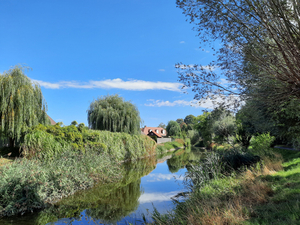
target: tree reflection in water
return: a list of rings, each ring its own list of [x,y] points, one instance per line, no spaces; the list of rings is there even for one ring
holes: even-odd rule
[[[198,151],[186,151],[182,149],[176,151],[172,154],[172,158],[168,159],[167,162],[168,167],[170,172],[172,173],[176,173],[177,172],[181,169],[185,168],[188,164],[193,164],[198,162],[203,156],[202,152]]]
[[[81,220],[80,214],[85,210],[86,220],[100,220],[106,223],[114,223],[136,210],[139,204],[138,200],[141,194],[140,185],[142,177],[150,173],[156,167],[156,157],[151,157],[132,162],[124,163],[121,172],[123,177],[120,182],[109,184],[96,186],[91,189],[79,192],[74,195],[64,199],[54,206],[42,211],[36,221],[36,224],[41,225],[57,221],[61,218],[69,218],[65,221],[70,224],[76,220]]]
[[[107,224],[115,223],[124,217],[129,215],[136,210],[139,205],[139,201],[138,200],[142,193],[140,186],[142,177],[147,175],[156,168],[157,161],[157,157],[151,157],[132,162],[124,163],[121,168],[122,178],[119,182],[106,184],[100,184],[91,189],[79,192],[67,198],[63,199],[55,205],[33,215],[23,216],[21,220],[18,220],[21,218],[10,218],[0,220],[0,224],[10,224],[12,220],[17,221],[17,224],[27,225],[32,224],[43,225],[48,223],[60,221],[60,223],[68,224],[72,224],[74,220],[85,222],[81,220],[92,221],[100,221]],[[177,151],[164,154],[158,157],[162,159],[167,158],[167,164],[170,172],[175,173],[181,168],[183,168],[192,163],[197,163],[202,155],[201,153],[192,151],[177,150]],[[86,218],[81,218],[83,214]],[[168,157],[172,154],[172,158]]]

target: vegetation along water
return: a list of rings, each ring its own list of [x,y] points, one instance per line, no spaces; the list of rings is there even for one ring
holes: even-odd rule
[[[158,133],[154,130],[142,134],[140,113],[134,104],[118,95],[101,96],[92,102],[87,110],[88,126],[74,121],[68,126],[58,123],[53,125],[47,114],[47,105],[39,85],[27,77],[23,66],[16,66],[0,75],[0,210],[1,224],[23,224],[102,223],[109,224],[113,223],[184,224],[300,224],[300,185],[299,181],[300,167],[300,68],[300,1],[262,0],[245,1],[241,0],[177,0],[176,5],[193,25],[202,44],[218,40],[220,48],[216,52],[216,59],[207,65],[179,63],[175,66],[178,70],[179,80],[184,87],[195,92],[194,100],[201,106],[207,99],[209,109],[196,115],[188,115],[184,118],[171,118],[166,125],[162,123],[158,125],[164,132]],[[163,134],[170,136],[167,143],[163,143]],[[199,148],[192,151],[191,146]]]

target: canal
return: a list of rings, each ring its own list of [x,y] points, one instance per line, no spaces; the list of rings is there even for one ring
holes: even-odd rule
[[[91,189],[79,192],[74,195],[64,199],[55,205],[39,212],[30,213],[22,216],[4,218],[0,219],[0,224],[6,225],[10,224],[27,225],[41,225],[48,224],[63,225],[68,224],[72,225],[87,224],[143,224],[144,220],[151,221],[151,216],[155,207],[159,213],[166,213],[174,207],[172,199],[179,193],[186,191],[183,183],[184,175],[187,170],[186,165],[197,162],[203,155],[199,149],[186,150],[181,149],[176,151],[157,156],[126,163],[123,164],[120,171],[122,175],[123,179],[116,183],[102,185],[98,185]]]

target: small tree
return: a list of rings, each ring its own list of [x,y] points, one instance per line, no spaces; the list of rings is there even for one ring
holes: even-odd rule
[[[166,129],[166,125],[165,124],[161,122],[158,126],[159,127],[164,128],[162,129]]]
[[[140,123],[141,121],[137,107],[128,101],[123,101],[125,100],[117,95],[111,95],[103,96],[94,101],[90,104],[90,108],[88,110],[88,119],[89,127],[93,129],[100,130],[107,130],[113,132],[123,132],[131,134],[136,134],[140,133]]]
[[[71,125],[77,126],[78,124],[78,122],[74,120],[74,121],[71,122]]]
[[[209,112],[205,112],[201,115],[197,116],[194,120],[194,129],[195,129],[199,132],[205,146],[206,147],[208,147],[212,142],[212,137],[213,135],[211,119],[211,113]]]
[[[181,118],[177,119],[176,121],[179,125],[185,121]]]
[[[193,125],[195,118],[195,116],[191,114],[189,115],[187,115],[184,120],[184,122],[188,125]]]
[[[169,136],[180,136],[181,134],[181,129],[179,124],[175,121],[171,120],[172,121],[169,121],[167,126],[166,129],[167,132]]]
[[[234,136],[233,135],[236,130],[236,126],[235,117],[230,114],[227,114],[225,111],[217,120],[213,121],[213,123],[212,128],[214,132],[214,134],[218,136],[221,142],[222,142],[225,140],[228,142],[226,143],[230,143],[229,138],[230,136]]]
[[[10,142],[10,147],[14,147],[15,140],[19,140],[23,133],[30,127],[39,123],[49,123],[46,112],[46,103],[44,99],[39,85],[31,81],[24,73],[24,67],[16,66],[8,71],[7,71],[0,75],[0,127],[4,136],[9,138]]]

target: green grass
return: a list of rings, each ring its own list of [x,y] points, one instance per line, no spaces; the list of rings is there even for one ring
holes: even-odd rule
[[[185,143],[183,139],[175,139],[175,141],[163,143],[164,144],[158,144],[156,147],[156,152],[161,154],[162,153],[166,152],[167,151],[174,150],[178,148],[184,147],[185,145]]]
[[[271,149],[275,154],[270,158],[267,156],[273,154],[265,154],[263,164],[259,163],[254,167],[237,172],[233,174],[214,179],[198,190],[194,190],[186,200],[182,202],[177,202],[173,212],[165,215],[160,214],[156,211],[153,216],[155,224],[258,224],[300,224],[300,152],[277,149]],[[273,170],[282,168],[277,172]]]
[[[6,165],[7,165],[13,162],[13,159],[7,158],[0,158],[0,167]]]
[[[286,150],[274,149],[274,150],[282,155],[284,160],[283,166],[283,170],[271,175],[260,177],[267,181],[271,186],[274,193],[269,199],[268,204],[259,205],[254,208],[253,216],[249,220],[244,223],[247,224],[300,224],[300,157],[300,152]]]

